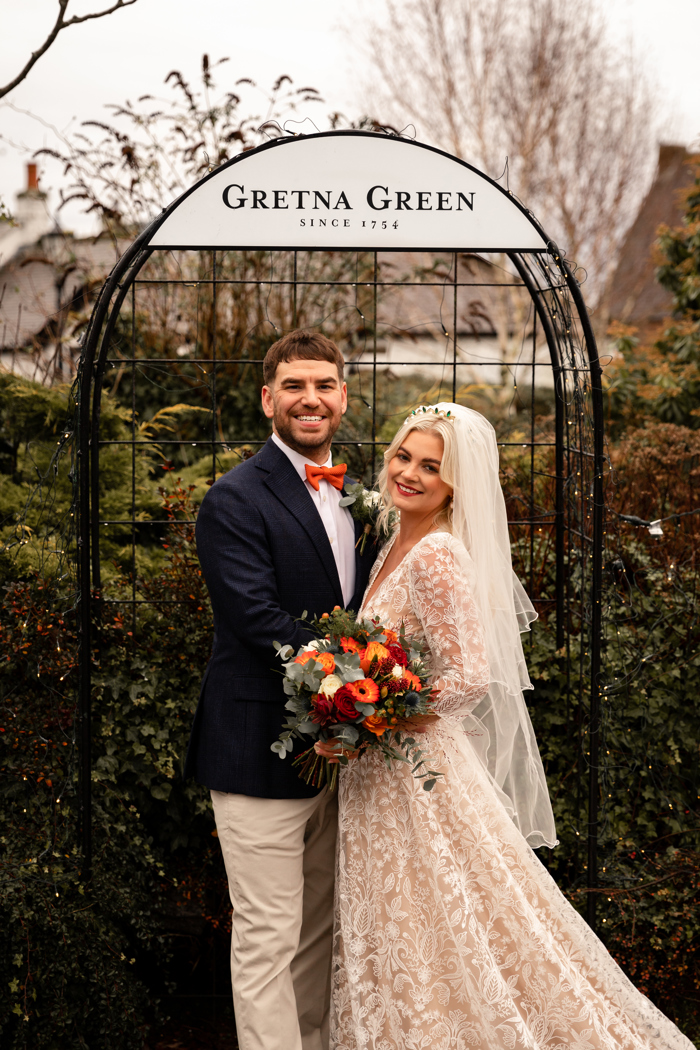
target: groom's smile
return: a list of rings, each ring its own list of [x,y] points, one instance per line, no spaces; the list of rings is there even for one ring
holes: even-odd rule
[[[273,420],[273,430],[288,446],[320,464],[325,463],[329,453],[331,440],[338,428],[347,406],[346,385],[340,379],[336,366],[330,362],[316,359],[280,362],[272,382],[262,388],[262,404],[265,415]]]

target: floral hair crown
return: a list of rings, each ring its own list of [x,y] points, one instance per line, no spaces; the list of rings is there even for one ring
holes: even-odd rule
[[[442,418],[454,423],[455,417],[450,410],[446,411],[435,406],[419,406],[411,412],[409,416],[405,419],[404,424],[408,423],[416,419],[425,417],[430,418]]]

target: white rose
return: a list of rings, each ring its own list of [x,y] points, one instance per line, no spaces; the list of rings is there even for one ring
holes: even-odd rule
[[[338,675],[332,674],[328,674],[322,681],[319,688],[319,693],[331,698],[333,697],[338,690],[343,684],[341,679]]]
[[[396,663],[392,669],[391,673],[393,677],[398,678],[403,678],[403,670],[402,666]]]

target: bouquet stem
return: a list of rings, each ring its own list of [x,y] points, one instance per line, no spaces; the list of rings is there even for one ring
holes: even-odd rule
[[[331,795],[336,789],[337,785],[338,765],[333,763],[332,767],[326,758],[317,754],[313,746],[300,754],[293,760],[292,765],[299,768],[299,776],[308,785],[318,788],[322,787],[327,782]]]

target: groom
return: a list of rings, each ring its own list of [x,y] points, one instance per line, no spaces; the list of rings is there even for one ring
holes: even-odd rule
[[[272,436],[257,454],[218,480],[203,499],[196,526],[197,550],[213,607],[215,632],[213,652],[205,674],[184,770],[210,789],[233,907],[231,957],[233,995],[240,1050],[328,1050],[337,800],[326,791],[307,787],[290,764],[299,747],[283,761],[269,749],[286,721],[280,662],[272,642],[299,648],[313,635],[297,621],[304,611],[317,616],[338,605],[358,610],[375,554],[370,544],[361,556],[355,546],[361,527],[340,504],[345,466],[331,466],[330,443],[348,406],[343,357],[333,341],[313,332],[291,331],[271,347],[263,363],[262,408],[272,423]]]

